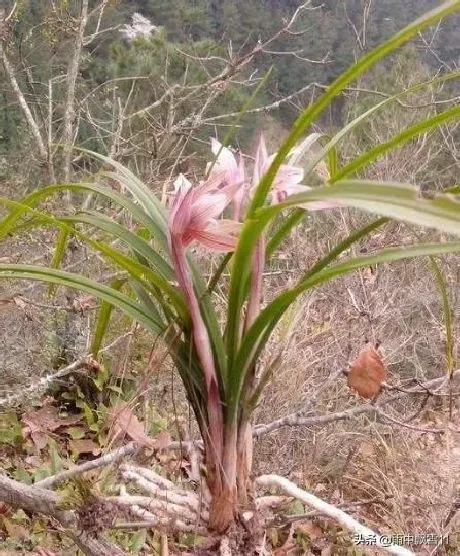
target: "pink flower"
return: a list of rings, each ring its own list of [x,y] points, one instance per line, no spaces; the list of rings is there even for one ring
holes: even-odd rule
[[[238,186],[234,183],[227,184],[221,171],[196,187],[192,187],[191,183],[182,175],[175,182],[176,193],[173,199],[169,222],[170,243],[179,241],[185,249],[192,241],[196,240],[212,250],[228,252],[235,248],[240,224],[231,220],[217,219],[234,197]]]
[[[216,138],[211,138],[211,149],[216,158],[214,163],[208,163],[208,168],[211,168],[210,177],[214,177],[221,178],[224,184],[232,184],[237,186],[233,199],[233,220],[240,221],[243,202],[246,191],[245,184],[244,158],[240,155],[238,162],[229,148],[223,146]]]
[[[302,168],[291,164],[282,164],[279,169],[274,179],[272,186],[271,199],[273,204],[281,203],[289,196],[300,193],[305,193],[313,188],[300,184],[304,178],[304,172]],[[257,151],[256,156],[253,180],[253,187],[256,187],[262,177],[266,172],[275,158],[276,154],[268,156],[263,135],[261,135]],[[325,210],[342,206],[336,202],[316,201],[309,202],[298,205],[310,211]],[[309,148],[320,134],[313,134],[304,141],[304,146],[300,145],[299,149],[295,152],[295,156],[291,157],[294,160],[298,160],[305,149]],[[324,170],[322,166],[323,177],[324,175]]]

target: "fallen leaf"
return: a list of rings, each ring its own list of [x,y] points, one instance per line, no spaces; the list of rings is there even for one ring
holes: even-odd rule
[[[86,363],[86,366],[89,371],[94,372],[99,372],[103,370],[103,368],[102,364],[98,362],[98,361],[91,357],[89,357]]]
[[[22,421],[25,426],[22,433],[25,437],[30,436],[33,442],[39,451],[43,449],[47,444],[47,439],[48,433],[54,432],[61,427],[72,425],[81,421],[81,416],[65,417],[60,417],[58,407],[47,405],[37,410],[27,412],[22,415]]]
[[[318,538],[323,536],[324,534],[323,530],[317,525],[313,521],[309,520],[298,524],[296,530],[301,532],[310,538],[311,542]]]
[[[94,455],[94,456],[98,456],[101,452],[100,446],[93,441],[89,439],[75,439],[69,441],[69,447],[77,456],[81,454],[86,454],[90,453]]]
[[[363,349],[354,362],[348,374],[348,384],[349,388],[357,392],[362,397],[368,399],[376,398],[380,392],[382,383],[387,379],[387,373],[383,362],[377,350],[373,345],[369,344],[366,348]]]
[[[3,527],[8,535],[9,538],[16,540],[24,540],[29,538],[29,533],[26,528],[21,525],[13,523],[12,521],[7,518],[3,516],[2,519],[2,523]]]
[[[134,441],[142,445],[157,449],[155,440],[151,438],[146,434],[144,425],[137,418],[128,404],[123,403],[114,407],[109,414],[108,424],[111,431],[111,435],[117,439],[126,435],[130,437]]]

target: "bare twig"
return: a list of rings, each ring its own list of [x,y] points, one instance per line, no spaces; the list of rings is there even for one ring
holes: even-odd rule
[[[45,391],[51,383],[64,377],[84,367],[90,360],[91,353],[78,359],[55,373],[43,377],[38,381],[23,389],[19,392],[0,398],[0,407],[11,406],[19,403],[34,394]],[[126,338],[130,336],[133,332],[129,332],[120,336],[101,350],[101,352],[106,352],[113,348]]]
[[[66,529],[77,526],[76,517],[72,511],[64,511],[59,509],[60,497],[55,493],[45,489],[34,486],[27,485],[9,478],[4,475],[0,475],[0,500],[12,506],[21,508],[34,513],[40,513],[54,518]],[[69,530],[67,532],[87,555],[92,556],[120,556],[126,554],[116,546],[101,538],[97,538],[85,532],[80,532]]]
[[[33,116],[25,97],[20,88],[13,68],[7,56],[1,41],[0,42],[0,58],[2,61],[12,89],[14,94],[15,95],[24,114],[26,120],[29,126],[37,146],[41,158],[43,163],[48,163],[48,151],[47,149],[38,125]]]
[[[79,25],[75,41],[73,54],[69,62],[67,74],[67,93],[64,114],[62,141],[66,149],[64,159],[63,178],[65,182],[69,182],[72,153],[72,148],[74,140],[75,106],[75,95],[77,78],[79,69],[84,38],[84,32],[86,27],[88,16],[88,6],[89,0],[83,0],[81,10]]]
[[[284,492],[339,522],[342,526],[356,534],[375,539],[375,545],[383,550],[395,555],[404,556],[408,556],[413,555],[413,552],[400,546],[392,544],[388,545],[388,537],[385,537],[386,541],[382,542],[381,536],[359,522],[351,516],[339,508],[324,501],[312,494],[300,488],[286,478],[276,475],[265,475],[257,478],[255,483],[259,486],[271,487],[276,486],[282,489]]]
[[[437,387],[445,383],[445,377],[441,377],[426,382],[419,386],[408,389],[386,399],[380,400],[378,404],[364,404],[339,412],[332,413],[319,416],[313,416],[307,417],[303,416],[303,411],[293,413],[267,424],[261,424],[255,427],[253,433],[256,438],[285,426],[310,426],[323,425],[342,420],[346,420],[365,413],[378,413],[383,406],[398,400],[404,396],[410,394],[418,394],[425,393],[427,388],[432,389]],[[460,368],[453,373],[454,378],[460,376]],[[442,432],[442,430],[437,430],[434,432]]]
[[[96,459],[76,466],[69,470],[62,471],[54,475],[41,480],[34,484],[34,488],[48,488],[53,487],[73,477],[88,471],[112,464],[120,460],[127,455],[133,455],[139,450],[139,446],[134,442],[130,442],[124,446],[116,449]]]
[[[336,507],[348,512],[354,509],[375,504],[380,504],[386,500],[392,498],[392,495],[390,495],[385,498],[377,497],[367,500],[352,502],[346,502],[338,504]],[[284,521],[290,522],[300,520],[309,519],[326,515],[322,512],[317,510],[314,510],[300,514],[292,514],[285,517]]]

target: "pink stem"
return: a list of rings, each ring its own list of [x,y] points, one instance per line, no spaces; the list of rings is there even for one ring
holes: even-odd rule
[[[216,370],[208,333],[200,311],[199,303],[194,290],[192,280],[190,275],[184,247],[177,241],[171,241],[172,257],[179,283],[186,297],[191,317],[193,328],[193,339],[204,375],[207,398],[208,426],[211,444],[215,453],[216,464],[221,467],[223,444],[223,416]]]

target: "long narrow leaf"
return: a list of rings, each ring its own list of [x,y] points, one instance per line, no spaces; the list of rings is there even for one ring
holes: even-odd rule
[[[91,346],[91,353],[96,360],[101,346],[109,325],[114,305],[103,299],[99,309]],[[111,289],[119,291],[126,282],[124,279],[115,279],[110,285]],[[161,322],[160,318],[157,322]]]
[[[422,198],[420,190],[412,185],[388,182],[378,182],[370,180],[341,180],[330,186],[314,188],[304,193],[293,195],[278,205],[261,209],[258,214],[265,222],[268,214],[273,219],[282,209],[316,200],[333,200],[347,206],[358,208],[383,216],[392,218],[425,227],[429,227],[449,233],[460,235],[460,203],[453,195],[441,194],[433,198]]]
[[[166,280],[149,267],[137,262],[136,260],[113,248],[109,244],[94,240],[83,233],[75,229],[67,224],[64,217],[60,219],[39,212],[29,206],[7,199],[0,199],[1,203],[23,210],[23,212],[30,212],[37,217],[37,225],[50,225],[69,230],[77,237],[89,244],[90,246],[104,254],[109,260],[130,273],[135,278],[145,283],[152,293],[156,294],[158,288],[167,295],[170,301],[173,305],[184,322],[188,322],[188,312],[182,294]]]
[[[381,101],[357,117],[340,129],[338,133],[310,160],[305,169],[305,177],[307,178],[319,161],[323,159],[326,155],[329,155],[329,168],[331,176],[331,182],[335,181],[339,179],[337,175],[337,155],[335,149],[336,145],[354,129],[368,119],[373,114],[387,105],[394,102],[407,95],[415,92],[429,86],[446,82],[460,77],[460,69],[423,82],[418,83]]]
[[[419,32],[460,9],[460,0],[451,0],[426,13],[365,55],[338,77],[318,99],[302,112],[294,124],[291,132],[279,150],[272,164],[256,190],[249,211],[249,217],[264,203],[272,182],[280,166],[293,148],[313,122],[315,118],[321,114],[339,93],[377,62],[411,39]]]
[[[304,280],[313,276],[325,268],[335,260],[354,244],[364,238],[389,221],[385,218],[380,218],[368,224],[352,233],[342,241],[325,256],[309,269],[303,278]],[[250,357],[249,366],[254,364],[268,340],[273,329],[276,324],[281,317],[285,310],[284,307],[278,308],[278,313],[273,313],[273,326],[268,328],[262,336],[259,342],[254,345],[254,349],[246,356]],[[231,387],[237,389],[239,380],[238,373],[234,373]],[[240,364],[237,368],[240,372],[244,373],[247,366]],[[239,399],[235,391],[235,400]],[[248,334],[252,334],[251,329]]]
[[[367,165],[389,151],[400,147],[408,141],[441,125],[453,119],[460,117],[460,106],[455,106],[450,109],[435,115],[407,128],[387,141],[376,146],[348,164],[336,173],[333,180],[335,182],[354,174]]]
[[[56,246],[51,263],[51,268],[55,269],[59,268],[64,258],[66,249],[70,234],[68,229],[63,228],[59,231]],[[49,295],[53,295],[55,292],[55,285],[51,284],[48,291]]]
[[[149,245],[149,243],[134,233],[124,228],[118,223],[103,215],[90,213],[79,213],[74,216],[61,217],[59,220],[77,223],[85,223],[107,232],[112,236],[119,238],[124,241],[127,246],[144,257],[149,264],[165,278],[169,280],[173,280],[173,271],[171,266],[164,260],[162,256]]]
[[[12,228],[23,215],[28,212],[28,208],[34,207],[40,202],[56,194],[64,191],[81,192],[89,192],[109,199],[127,210],[133,217],[137,221],[147,227],[154,237],[157,232],[158,228],[151,218],[143,209],[128,198],[119,194],[111,189],[107,187],[91,183],[76,183],[74,184],[58,184],[49,186],[36,190],[22,199],[19,206],[15,208],[0,222],[0,238],[9,233]]]
[[[241,388],[245,374],[255,358],[260,352],[281,317],[287,309],[302,293],[360,268],[371,266],[382,263],[423,256],[437,255],[447,253],[460,252],[460,242],[448,242],[444,243],[426,244],[405,247],[384,249],[376,253],[346,260],[328,267],[310,276],[308,275],[293,288],[282,293],[262,311],[246,335],[242,344],[235,362],[235,368],[241,369],[238,379],[238,384],[234,384],[236,390],[232,398],[238,402]]]
[[[60,270],[31,265],[13,264],[0,263],[0,278],[30,279],[64,286],[76,289],[88,293],[113,305],[123,311],[151,331],[157,334],[161,334],[165,329],[164,324],[153,319],[143,308],[128,297],[111,288],[80,275]]]
[[[111,158],[96,152],[81,148],[76,149],[113,167],[117,170],[118,174],[112,174],[108,172],[101,172],[101,175],[108,175],[114,179],[123,178],[123,184],[149,215],[166,234],[166,213],[164,207],[158,199],[138,177],[126,167],[117,161]]]

